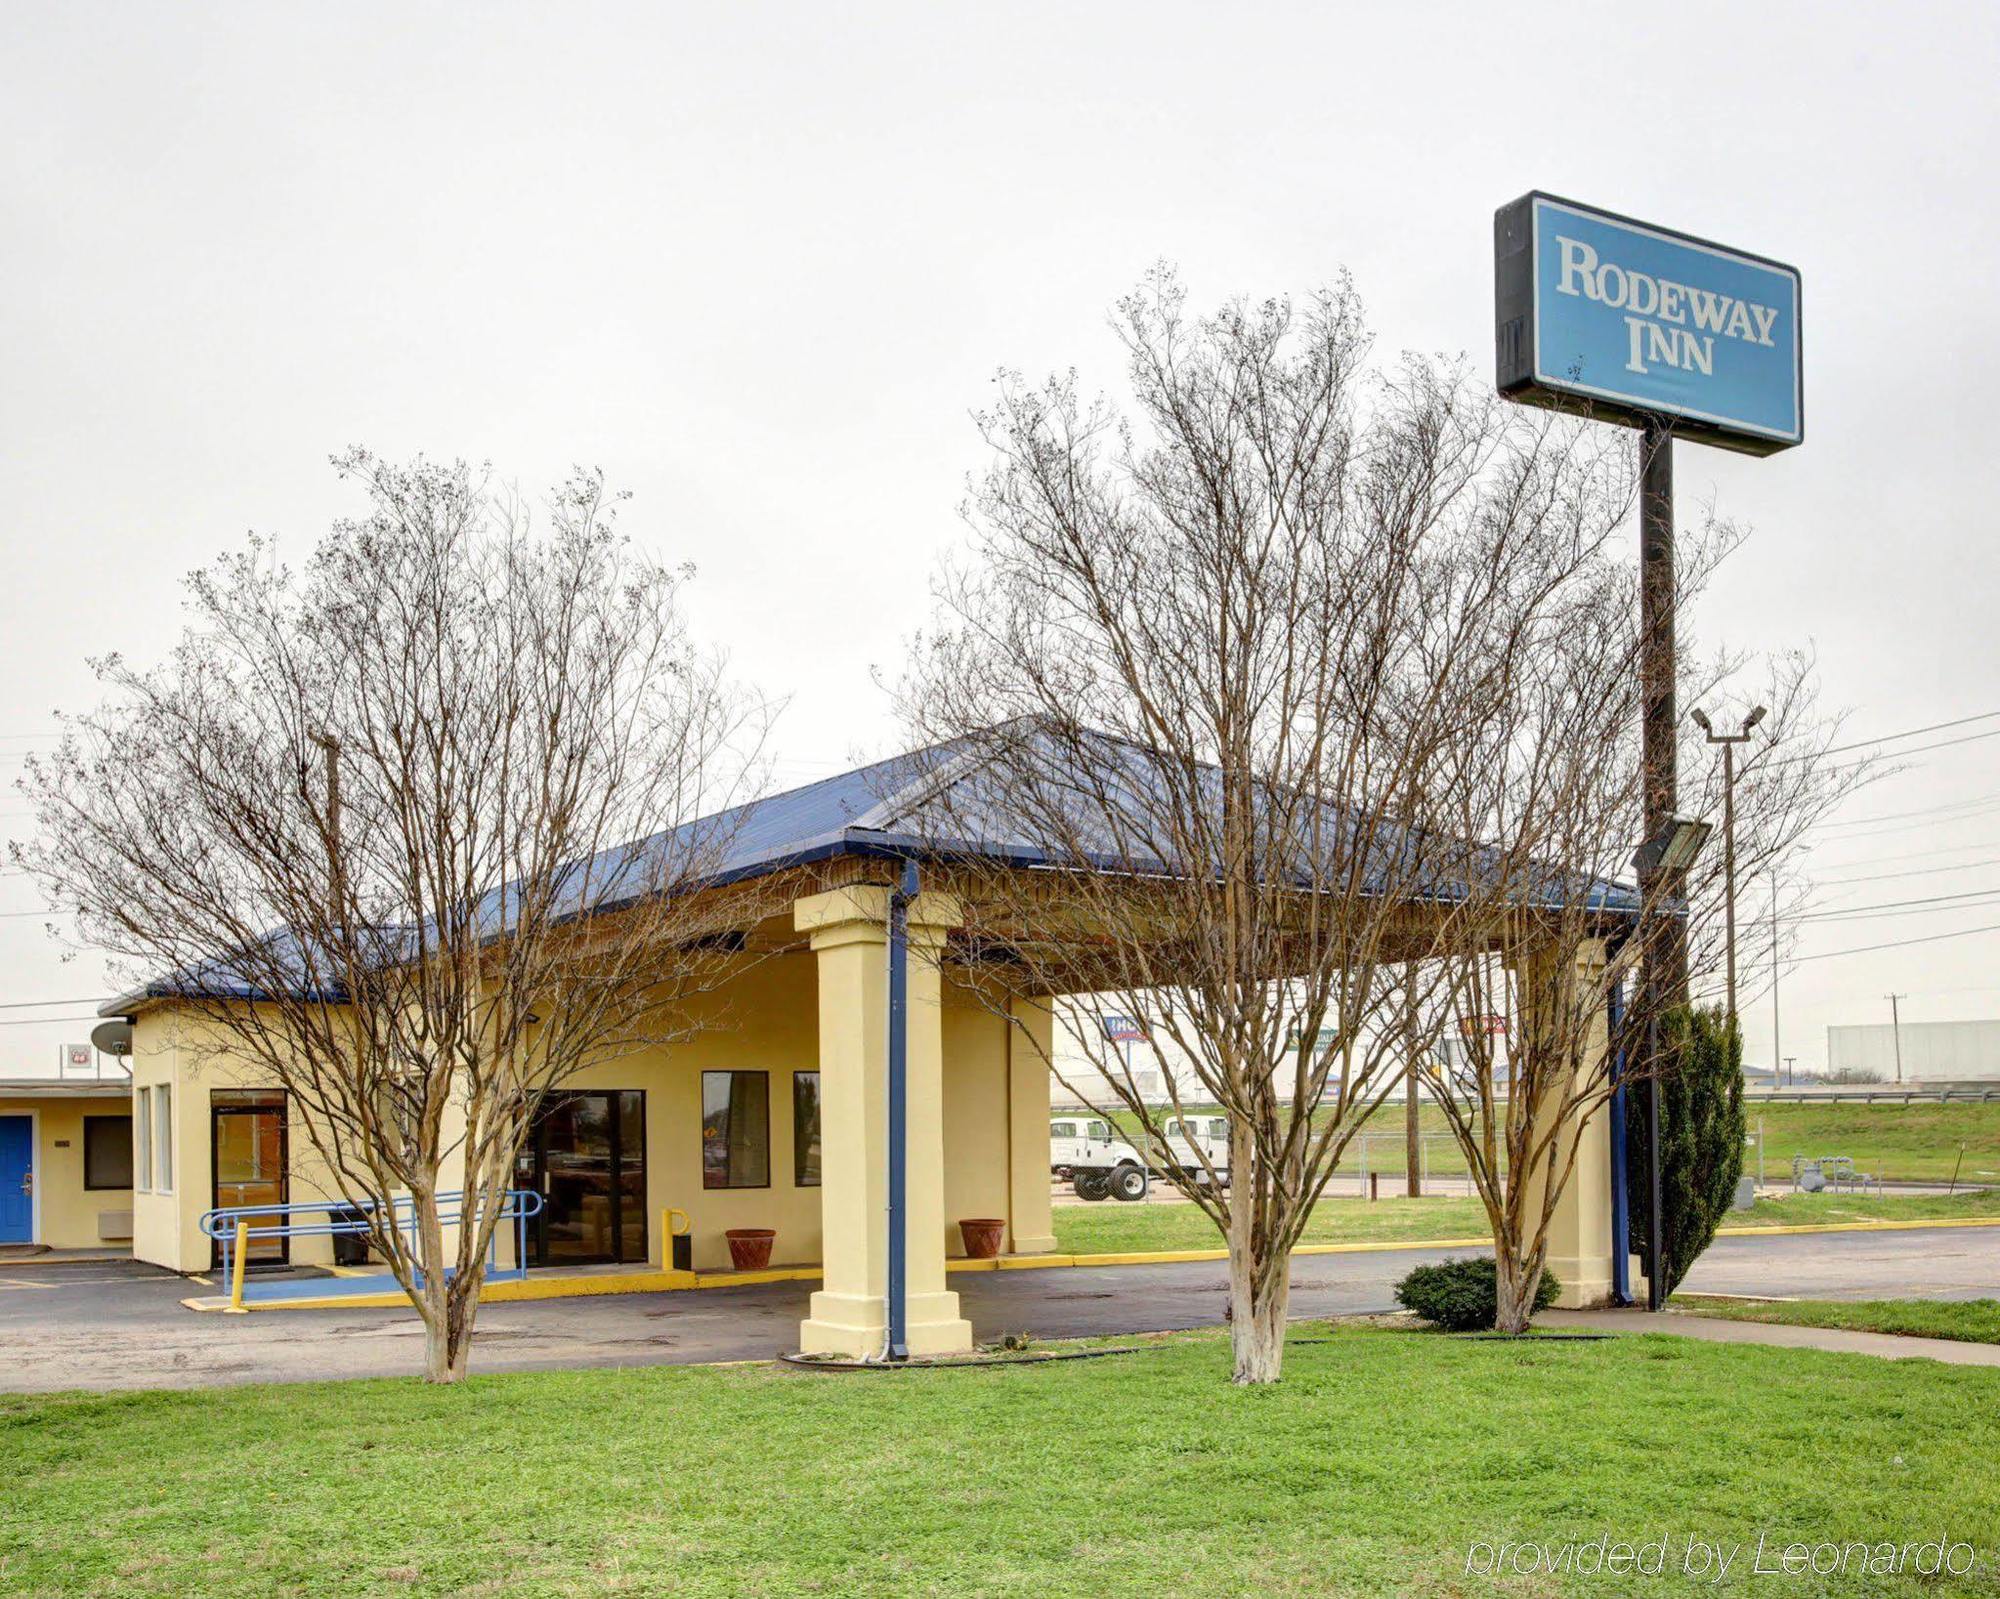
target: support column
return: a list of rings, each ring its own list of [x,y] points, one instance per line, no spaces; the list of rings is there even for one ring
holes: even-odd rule
[[[801,1351],[861,1358],[880,1355],[886,1342],[887,1220],[888,889],[858,884],[809,897],[795,906],[795,926],[809,935],[817,966],[822,1134],[823,1283],[800,1330]],[[959,922],[958,904],[948,895],[926,893],[909,903],[905,1269],[908,1342],[914,1355],[962,1352],[972,1348],[970,1323],[959,1316],[957,1295],[945,1287],[942,1094],[942,1018],[938,958],[948,928]]]
[[[1057,1247],[1052,1228],[1049,1140],[1053,1014],[1049,1000],[1018,998],[1011,1003],[1012,1017],[1008,1031],[1009,1199],[1009,1248],[1016,1254],[1050,1253]]]
[[[1610,1188],[1611,1150],[1609,1105],[1601,1104],[1582,1124],[1567,1131],[1555,1147],[1552,1170],[1561,1169],[1573,1141],[1576,1161],[1556,1202],[1549,1226],[1546,1265],[1561,1281],[1560,1308],[1578,1308],[1608,1304],[1612,1298],[1614,1241]],[[1551,990],[1566,994],[1565,1003],[1590,1007],[1578,1074],[1595,1094],[1608,1069],[1609,1031],[1604,1000],[1606,954],[1601,940],[1585,940],[1574,955],[1570,984],[1556,985],[1530,980],[1523,997]],[[1546,1171],[1536,1178],[1546,1182]]]

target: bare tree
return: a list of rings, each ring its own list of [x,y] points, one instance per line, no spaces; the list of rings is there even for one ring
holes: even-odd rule
[[[1057,1008],[1112,1093],[1063,1078],[1071,1095],[1138,1128],[1156,1165],[1170,1166],[1164,1125],[1196,1095],[1219,1106],[1231,1125],[1227,1192],[1210,1164],[1177,1180],[1229,1244],[1235,1380],[1266,1383],[1280,1376],[1290,1254],[1348,1141],[1408,1069],[1407,1017],[1431,1015],[1467,924],[1447,888],[1479,863],[1466,846],[1462,725],[1490,690],[1483,673],[1536,671],[1532,646],[1601,576],[1632,493],[1628,460],[1598,433],[1501,405],[1456,364],[1411,359],[1378,373],[1351,289],[1190,317],[1179,286],[1164,272],[1119,307],[1136,417],[1081,398],[1073,378],[1031,387],[1009,377],[982,429],[995,457],[970,499],[973,558],[942,584],[940,626],[919,645],[903,698],[911,726],[937,744],[943,776],[927,827],[936,850],[979,840],[984,858],[961,861],[969,955],[1004,969],[1014,992],[1094,994],[1144,1024],[1168,1104],[1152,1105],[1084,1006]]]
[[[730,822],[701,823],[750,780],[758,711],[691,636],[682,601],[685,575],[637,555],[615,530],[615,504],[596,475],[577,474],[551,498],[545,532],[462,464],[393,467],[355,450],[334,463],[369,495],[369,514],[337,524],[298,574],[277,566],[262,540],[189,579],[190,628],[165,664],[143,671],[115,657],[96,663],[108,700],[69,726],[58,754],[27,769],[39,837],[15,856],[148,997],[173,1005],[196,1052],[257,1067],[288,1094],[337,1195],[367,1209],[371,1240],[423,1316],[430,1381],[463,1376],[487,1258],[525,1132],[548,1091],[593,1063],[681,1036],[692,1024],[683,1002],[719,981],[737,959],[730,935],[752,911],[710,880],[730,844]]]
[[[1571,580],[1563,605],[1510,614],[1458,663],[1474,685],[1440,790],[1452,798],[1456,836],[1481,843],[1476,870],[1465,872],[1452,914],[1460,926],[1425,993],[1419,1071],[1464,1156],[1494,1237],[1500,1330],[1526,1328],[1547,1261],[1551,1222],[1577,1167],[1583,1128],[1622,1083],[1640,1089],[1675,1063],[1651,1046],[1663,997],[1626,979],[1686,954],[1689,979],[1699,986],[1721,969],[1725,854],[1719,844],[1655,885],[1649,900],[1627,884],[1642,826],[1640,634],[1634,565],[1608,557],[1588,581]],[[1838,725],[1818,712],[1811,659],[1789,654],[1768,661],[1759,691],[1766,736],[1737,769],[1736,868],[1739,884],[1783,858],[1804,832],[1869,778],[1869,762],[1834,763],[1823,758]],[[1711,527],[1687,543],[1676,606],[1686,610],[1742,536],[1736,528]],[[1746,683],[1753,663],[1727,657],[1683,668],[1679,703],[1694,704]],[[1684,815],[1720,816],[1719,775],[1685,759],[1682,770],[1702,773],[1680,804]],[[1614,986],[1629,995],[1621,1017],[1612,1015]]]

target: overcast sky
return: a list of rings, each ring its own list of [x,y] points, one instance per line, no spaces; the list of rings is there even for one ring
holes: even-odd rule
[[[873,671],[896,668],[979,449],[968,419],[1000,365],[1118,379],[1106,310],[1156,258],[1175,260],[1198,299],[1307,290],[1350,268],[1384,346],[1491,355],[1493,209],[1536,186],[1797,263],[1804,277],[1807,442],[1763,462],[1683,444],[1676,469],[1684,514],[1707,498],[1757,531],[1691,624],[1702,645],[1812,645],[1855,739],[2000,710],[1991,389],[2000,358],[1993,172],[2000,169],[2000,6],[1920,6],[1882,20],[1824,5],[1215,7],[1133,6],[12,6],[0,31],[0,466],[0,773],[94,697],[86,656],[114,648],[150,661],[178,631],[178,578],[255,527],[297,554],[356,501],[325,464],[339,446],[479,459],[536,490],[583,461],[636,494],[625,526],[662,555],[695,562],[700,624],[765,691],[789,699],[777,746],[788,785],[888,750],[894,727]],[[1995,900],[1812,925],[1805,956],[2000,924],[2000,736],[1937,749],[1852,804],[1811,856],[1826,910],[1992,888]],[[1874,953],[1807,960],[1783,978],[1785,1052],[1818,1066],[1828,1023],[1886,1020],[1893,989],[1908,1020],[2000,1016],[2000,930]],[[93,961],[60,964],[29,881],[4,877],[0,901],[0,1074],[53,1070],[59,1042],[88,1033],[72,1003],[104,992]],[[1770,1004],[1746,1011],[1749,1059],[1770,1058]],[[24,823],[13,794],[0,799],[0,832]]]

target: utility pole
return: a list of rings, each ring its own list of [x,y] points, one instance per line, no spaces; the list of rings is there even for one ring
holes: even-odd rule
[[[1903,1080],[1903,1071],[1900,1044],[1899,1001],[1908,994],[1892,993],[1886,996],[1892,1006],[1892,1032],[1894,1044],[1895,1064],[1895,1082],[1900,1085]]]
[[[308,736],[324,753],[327,816],[326,833],[331,890],[334,900],[334,918],[337,923],[345,922],[344,888],[342,879],[340,767],[341,742],[338,738],[325,733],[314,733]]]
[[[1418,1046],[1414,994],[1417,963],[1407,962],[1404,969],[1405,987],[1404,1047],[1406,1058],[1405,1091],[1406,1193],[1409,1198],[1419,1198],[1422,1194],[1420,1117],[1419,1113],[1417,1052]]]
[[[1773,1052],[1774,1072],[1782,1059],[1779,999],[1780,966],[1779,961],[1779,878],[1774,868],[1772,875],[1771,927],[1771,961],[1772,965],[1771,992],[1773,1011]]]
[[[1691,718],[1702,731],[1711,745],[1720,745],[1723,753],[1724,783],[1725,918],[1727,1012],[1733,1027],[1737,1019],[1736,931],[1734,877],[1735,866],[1733,793],[1735,746],[1748,741],[1754,728],[1767,714],[1767,708],[1759,704],[1746,717],[1738,733],[1717,735],[1708,716],[1699,708],[1691,713]]]

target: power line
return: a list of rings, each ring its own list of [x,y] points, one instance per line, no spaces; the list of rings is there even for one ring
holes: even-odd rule
[[[1968,872],[1991,866],[2000,865],[2000,856],[1985,860],[1922,868],[1909,869],[1904,871],[1849,877],[1814,879],[1818,886],[1837,887],[1953,872]]]
[[[31,1008],[44,1008],[54,1006],[87,1005],[96,1006],[107,1002],[112,996],[87,996],[57,1000],[20,1001],[0,1003],[0,1010],[11,1010]]]
[[[1952,820],[1965,820],[2000,806],[2000,791],[1934,806],[1898,813],[1892,813],[1817,824],[1826,829],[1872,828],[1884,823],[1913,823],[1927,819]],[[1879,829],[1884,833],[1907,831],[1907,826],[1887,826]]]
[[[95,1022],[102,1019],[94,1013],[86,1015],[39,1018],[14,1018],[0,1019],[0,1027],[13,1026],[60,1025],[72,1023]]]
[[[1911,907],[1928,906],[1970,899],[1990,898],[2000,893],[2000,887],[1985,887],[1977,889],[1939,895],[1916,897],[1897,901],[1879,902],[1857,906],[1831,906],[1821,910],[1800,912],[1787,919],[1797,921],[1851,916]]]
[[[1875,738],[1832,747],[1819,753],[1823,755],[1843,753],[1857,749],[1872,748],[1884,743],[1967,725],[2000,717],[1999,709],[1884,735]],[[1984,737],[1993,735],[1983,734],[1977,736]]]
[[[1874,857],[1863,857],[1835,864],[1845,867],[1879,864],[1914,859],[1927,859],[1940,855],[1959,854],[1974,850],[1996,848],[1996,841],[1987,840]],[[1825,843],[1824,848],[1833,849],[1847,841],[1833,840]]]
[[[1784,964],[1790,965],[1888,949],[1925,944],[1984,933],[2000,931],[2000,923],[1985,926],[1828,952],[1793,957]]]

